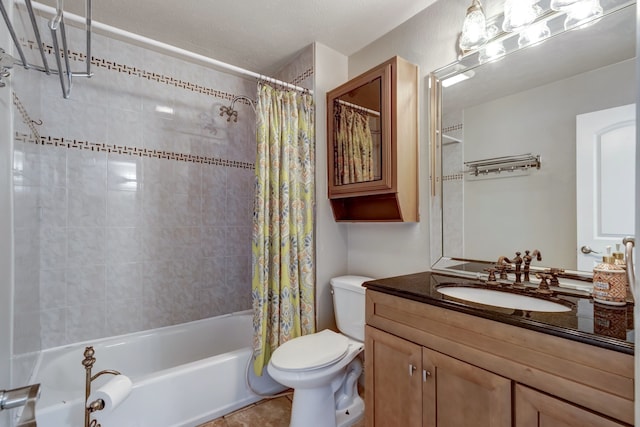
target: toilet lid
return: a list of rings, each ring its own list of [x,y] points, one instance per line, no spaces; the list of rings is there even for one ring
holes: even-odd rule
[[[303,336],[289,341],[276,349],[271,358],[271,363],[277,368],[284,370],[305,370],[323,367],[329,365],[342,358],[347,352],[349,339],[345,336],[329,330],[324,330],[317,333]]]

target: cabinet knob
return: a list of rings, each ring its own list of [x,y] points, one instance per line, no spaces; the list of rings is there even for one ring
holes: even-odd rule
[[[413,374],[417,369],[417,367],[412,364],[409,364],[409,376],[413,376]]]
[[[423,382],[426,382],[428,377],[432,376],[431,375],[430,371],[424,370],[423,371]]]

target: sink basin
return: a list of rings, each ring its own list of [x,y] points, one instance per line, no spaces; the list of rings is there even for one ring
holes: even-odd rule
[[[448,286],[436,289],[439,293],[462,300],[491,306],[529,311],[544,312],[566,312],[572,309],[562,304],[547,300],[523,295],[483,288],[461,287]]]

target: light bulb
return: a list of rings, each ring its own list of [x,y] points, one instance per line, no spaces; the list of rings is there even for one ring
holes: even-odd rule
[[[539,22],[528,27],[523,30],[519,35],[518,44],[520,48],[527,46],[534,45],[542,41],[550,36],[550,30],[546,22]]]
[[[503,31],[508,32],[518,31],[532,22],[537,18],[541,10],[536,4],[536,0],[506,0],[504,6],[504,20],[502,26]]]
[[[577,2],[567,9],[567,16],[564,23],[565,29],[578,28],[584,27],[598,21],[598,18],[602,17],[603,13],[603,9],[600,5],[599,0],[583,0],[578,2]]]
[[[479,63],[482,64],[488,62],[496,61],[504,56],[506,52],[504,45],[501,41],[495,41],[486,45],[480,52],[478,58]]]
[[[479,47],[486,42],[487,38],[486,25],[486,19],[479,0],[474,0],[471,6],[467,9],[467,13],[464,20],[459,43],[459,47],[463,52],[475,49]]]
[[[566,11],[573,6],[578,3],[580,3],[584,0],[551,0],[550,5],[550,9],[557,11],[561,11],[564,12]]]

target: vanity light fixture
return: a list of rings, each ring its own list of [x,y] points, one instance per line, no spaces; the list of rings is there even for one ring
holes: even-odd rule
[[[475,49],[479,47],[487,41],[486,19],[480,0],[472,0],[472,3],[467,10],[463,24],[462,31],[459,42],[459,49],[463,52]]]
[[[599,21],[600,17],[635,3],[635,0],[607,0],[604,11],[599,0],[553,0],[541,2],[541,0],[505,0],[503,13],[489,18],[485,17],[479,0],[474,0],[468,9],[459,42],[460,52],[459,59],[468,58],[467,62],[486,63],[497,59],[519,48],[540,43],[561,31],[569,29],[579,29]]]
[[[504,20],[502,24],[503,31],[508,32],[516,32],[521,30],[533,22],[536,18],[542,14],[542,9],[537,4],[537,0],[505,0],[504,7]]]

